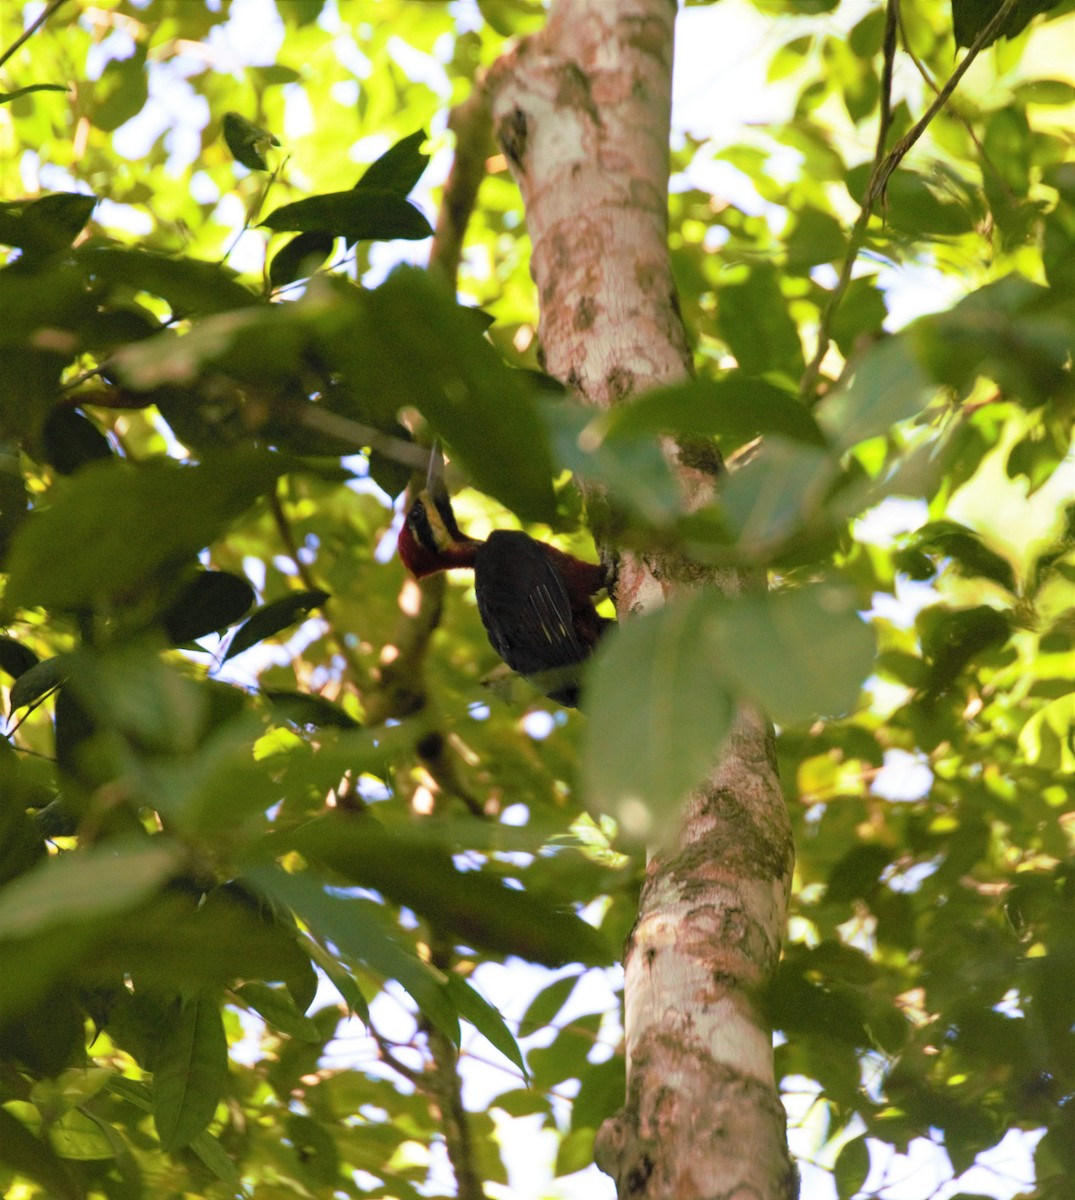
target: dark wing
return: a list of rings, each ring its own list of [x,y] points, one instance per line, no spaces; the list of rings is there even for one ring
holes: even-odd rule
[[[522,531],[494,531],[477,552],[474,567],[477,605],[492,645],[503,660],[518,674],[532,676],[580,663],[589,653],[576,635],[569,597],[564,583],[545,547]]]

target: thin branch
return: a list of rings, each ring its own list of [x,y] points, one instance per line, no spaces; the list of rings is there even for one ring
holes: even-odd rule
[[[809,400],[815,390],[822,362],[829,348],[833,321],[850,283],[854,265],[865,242],[870,219],[875,205],[883,196],[892,173],[943,108],[980,51],[996,37],[1019,0],[1005,0],[994,16],[979,32],[964,57],[918,122],[885,155],[883,137],[888,133],[883,111],[880,133],[874,163],[858,217],[852,228],[838,283],[829,298],[819,326],[817,348],[800,384],[801,394]],[[894,12],[898,11],[898,0],[889,0],[886,22],[886,56],[889,48],[888,28]]]
[[[47,22],[50,18],[67,0],[52,0],[41,14],[0,56],[0,66],[4,65],[17,51],[41,26]]]
[[[984,165],[992,174],[995,184],[1011,199],[1015,199],[1015,193],[992,160],[975,130],[971,121],[950,102],[947,105],[949,115],[963,127],[978,151]],[[900,17],[900,33],[904,52],[933,93],[938,95],[940,87],[925,64],[910,46],[901,10]]]
[[[431,1061],[427,1069],[427,1093],[438,1107],[447,1153],[455,1176],[457,1200],[487,1200],[478,1168],[468,1114],[462,1102],[462,1084],[458,1069],[458,1052],[448,1037],[428,1021],[423,1021]],[[432,965],[445,972],[449,970],[455,953],[449,940],[434,935],[430,940]]]
[[[872,186],[866,202],[871,203],[882,195],[891,174],[946,104],[979,52],[995,39],[1020,0],[1005,0],[993,18],[979,33],[969,48],[964,58],[956,68],[923,116],[916,124],[892,149],[881,164],[876,181],[871,180]]]

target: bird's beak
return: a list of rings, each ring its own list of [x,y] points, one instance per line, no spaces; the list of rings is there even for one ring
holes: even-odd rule
[[[426,490],[436,500],[448,500],[448,493],[445,478],[445,460],[438,440],[434,440],[431,450],[426,482]]]

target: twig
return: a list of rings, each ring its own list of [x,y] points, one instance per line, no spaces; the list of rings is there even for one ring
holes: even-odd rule
[[[974,128],[973,123],[952,104],[948,103],[948,112],[964,129],[980,154],[983,163],[990,171],[998,187],[1011,199],[1015,200],[1015,193],[990,157]],[[934,94],[939,94],[940,87],[924,63],[910,46],[901,10],[900,17],[900,31],[904,52]]]
[[[462,1102],[462,1086],[458,1068],[458,1055],[455,1047],[446,1035],[428,1021],[423,1021],[431,1061],[427,1069],[428,1093],[438,1107],[447,1153],[455,1176],[457,1200],[487,1200],[478,1170],[468,1114]],[[434,966],[447,973],[455,954],[450,941],[435,935],[430,940],[431,959]]]
[[[981,29],[964,56],[922,117],[886,155],[882,138],[888,133],[883,108],[880,134],[874,163],[858,217],[852,229],[837,285],[830,296],[819,325],[817,349],[800,383],[801,394],[809,400],[812,396],[820,373],[821,365],[830,345],[832,325],[837,311],[851,281],[852,270],[865,241],[869,223],[875,205],[884,194],[889,179],[896,168],[945,105],[978,53],[995,38],[1019,0],[1005,0],[986,26]],[[889,27],[898,10],[898,0],[888,0],[885,44],[886,58],[889,52]]]
[[[41,14],[0,56],[0,66],[4,65],[17,51],[67,0],[52,0]]]

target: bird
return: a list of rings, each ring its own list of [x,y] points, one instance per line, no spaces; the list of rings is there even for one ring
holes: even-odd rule
[[[613,621],[598,614],[593,598],[609,586],[605,566],[579,559],[519,530],[494,530],[485,541],[465,535],[458,526],[446,487],[431,467],[427,485],[410,502],[397,543],[402,562],[415,578],[454,568],[473,569],[477,607],[493,649],[512,670],[527,679],[546,696],[568,707],[578,707],[582,667]]]

